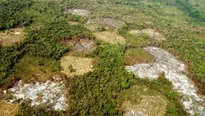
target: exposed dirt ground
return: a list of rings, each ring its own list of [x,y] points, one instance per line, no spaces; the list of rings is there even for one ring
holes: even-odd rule
[[[0,46],[10,46],[14,44],[15,43],[22,41],[24,38],[25,34],[24,30],[26,29],[23,28],[13,28],[15,29],[11,29],[7,31],[8,30],[2,31],[0,31]]]
[[[151,38],[157,40],[165,40],[164,36],[158,32],[153,29],[149,28],[145,28],[147,29],[137,30],[132,30],[131,29],[130,34],[145,34],[149,36]]]
[[[122,26],[126,24],[122,21],[116,19],[110,18],[95,18],[93,19],[89,19],[86,24],[99,24],[108,25],[116,28],[120,28]]]
[[[69,77],[76,75],[82,75],[88,72],[93,71],[93,65],[94,59],[90,58],[84,58],[72,56],[65,56],[61,58],[61,65],[60,63],[62,70],[61,72],[65,74]]]
[[[115,44],[125,44],[126,43],[125,39],[121,36],[115,33],[115,32],[104,31],[102,32],[93,33],[96,37],[98,39],[108,43]]]
[[[78,52],[91,52],[95,50],[96,48],[96,42],[94,40],[90,39],[73,39],[71,40],[62,40],[61,43],[63,43],[63,44],[68,46],[69,47],[71,51]]]
[[[14,116],[17,110],[17,105],[10,103],[7,102],[3,100],[0,100],[0,116]]]
[[[157,91],[151,90],[146,87],[142,86],[133,86],[133,87],[120,93],[120,100],[124,101],[122,104],[122,108],[123,108],[125,112],[124,115],[127,116],[137,115],[138,116],[164,116],[166,112],[167,101],[164,96],[163,96],[159,93]]]
[[[88,16],[90,13],[91,12],[85,9],[67,9],[66,12],[68,12],[74,15],[84,16]]]
[[[197,92],[196,86],[195,85],[193,81],[191,81],[189,77],[187,77],[186,73],[187,73],[185,64],[174,56],[163,49],[151,46],[149,46],[144,48],[144,49],[155,57],[155,62],[153,63],[146,63],[136,64],[132,66],[126,66],[126,70],[129,72],[133,72],[136,76],[137,77],[142,78],[146,78],[151,80],[159,78],[162,73],[164,74],[165,78],[167,78],[172,83],[174,90],[178,91],[180,94],[181,103],[183,104],[185,109],[190,115],[194,115],[196,113],[201,116],[203,116],[205,111],[205,105],[204,101]]]
[[[33,83],[24,83],[23,81],[19,81],[14,87],[9,89],[9,94],[10,92],[13,97],[10,101],[9,99],[10,102],[21,100],[30,100],[30,104],[33,108],[33,106],[46,105],[49,109],[60,110],[66,111],[68,107],[68,102],[67,98],[68,94],[67,93],[68,91],[62,81],[58,82],[59,81],[53,82],[48,80],[44,83],[37,82]]]

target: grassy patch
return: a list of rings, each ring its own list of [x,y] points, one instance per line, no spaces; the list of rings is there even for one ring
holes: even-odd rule
[[[108,43],[115,44],[125,44],[125,39],[121,36],[117,34],[114,32],[102,31],[104,32],[93,33],[96,37],[98,39],[104,41]]]
[[[85,73],[89,73],[87,72],[93,71],[93,59],[89,58],[84,58],[72,56],[65,56],[61,58],[61,64],[62,70],[61,72],[65,74],[70,77],[70,76],[79,75],[83,75]]]
[[[121,103],[122,101],[122,107],[125,112],[125,116],[130,110],[134,110],[136,112],[141,112],[150,116],[164,116],[166,112],[166,108],[168,103],[167,99],[159,92],[150,89],[144,86],[134,86],[129,89],[123,91],[119,94],[119,98],[118,98]]]
[[[9,46],[14,45],[12,44],[22,41],[25,37],[26,32],[25,34],[24,29],[24,28],[13,28],[15,29],[3,30],[5,31],[0,31],[0,46]]]
[[[154,57],[146,51],[144,49],[140,48],[131,48],[125,51],[124,61],[125,59],[125,64],[128,65],[133,65],[137,63],[143,63],[152,62],[154,61]]]
[[[14,116],[17,110],[17,105],[9,103],[3,100],[0,100],[0,112],[1,114],[0,115],[3,116]]]
[[[45,81],[51,78],[54,74],[59,72],[60,66],[59,62],[55,60],[51,59],[49,59],[38,57],[24,56],[14,67],[15,71],[14,72],[11,76],[13,76],[22,79],[24,81],[32,80],[39,81]]]

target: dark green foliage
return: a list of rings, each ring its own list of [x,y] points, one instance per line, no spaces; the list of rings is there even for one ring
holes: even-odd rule
[[[89,34],[91,37],[91,34],[83,27],[78,25],[76,26],[72,26],[68,25],[66,21],[62,20],[62,21],[53,22],[45,24],[43,27],[38,30],[33,30],[29,32],[29,36],[27,44],[24,49],[26,53],[32,55],[45,57],[50,58],[59,59],[62,55],[64,53],[68,50],[68,48],[63,46],[60,44],[60,40],[63,39],[71,39],[76,36],[79,35],[85,35],[89,37]]]
[[[22,102],[24,103],[21,103],[19,107],[18,112],[15,116],[64,116],[63,112],[59,111],[55,111],[49,110],[45,107],[43,106],[36,108],[35,109],[29,106],[27,102]]]
[[[24,0],[9,0],[5,1],[0,1],[0,30],[3,29],[8,29],[19,25],[22,26],[26,26],[30,24],[31,22],[31,17],[29,17],[25,12],[24,14],[23,9],[25,9],[27,7],[31,6],[32,2],[29,0],[30,1]]]
[[[134,76],[127,73],[121,65],[123,64],[123,47],[110,45],[100,45],[97,49],[95,53],[94,52],[95,56],[99,57],[99,61],[96,65],[97,69],[93,72],[85,75],[81,77],[74,77],[71,81],[71,90],[70,88],[71,96],[71,115],[112,115],[110,116],[117,115],[121,115],[122,112],[118,106],[118,104],[116,98],[119,92],[130,87],[134,78]]]
[[[184,10],[190,14],[188,15],[194,18],[198,21],[203,22],[205,21],[205,14],[204,14],[193,7],[188,1],[184,0],[176,0],[176,3],[180,5],[183,9]]]

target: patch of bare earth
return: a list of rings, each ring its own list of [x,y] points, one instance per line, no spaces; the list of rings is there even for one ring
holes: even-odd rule
[[[164,116],[166,112],[166,108],[168,101],[159,93],[153,90],[148,89],[147,87],[142,86],[133,86],[133,87],[120,93],[120,99],[124,101],[123,103],[122,101],[122,107],[124,111],[124,115],[127,116]]]
[[[65,56],[61,58],[61,65],[60,63],[62,70],[61,72],[65,74],[69,77],[76,75],[82,75],[89,72],[94,70],[93,67],[93,65],[94,59],[90,58],[86,58],[71,56]]]
[[[130,34],[145,34],[151,38],[157,40],[165,40],[165,38],[162,34],[158,32],[153,29],[149,28],[145,28],[147,29],[137,30],[132,30],[131,29]]]
[[[20,80],[20,81],[16,83],[14,87],[13,87],[8,90],[9,92],[13,97],[10,101],[9,99],[10,102],[21,100],[29,100],[32,107],[41,105],[45,105],[48,109],[59,110],[66,111],[68,107],[68,90],[63,82],[64,81],[55,81],[57,82],[51,81],[49,80],[43,83],[42,82],[26,83]]]
[[[66,12],[68,12],[74,15],[84,16],[88,16],[90,13],[91,12],[85,9],[67,9]]]
[[[65,39],[60,42],[62,43],[70,48],[71,51],[76,52],[93,52],[96,48],[96,42],[92,39]]]
[[[89,19],[86,24],[99,24],[111,26],[115,28],[119,28],[123,26],[124,24],[125,26],[125,22],[123,22],[123,21],[111,18],[92,18],[94,19]]]
[[[14,116],[17,110],[17,105],[7,102],[3,100],[0,100],[0,116]]]
[[[14,44],[15,43],[22,41],[24,38],[25,34],[24,30],[26,29],[23,28],[16,28],[12,29],[3,31],[0,31],[0,46],[10,46]]]
[[[124,37],[121,36],[115,33],[115,32],[104,31],[102,32],[93,33],[96,37],[98,39],[108,43],[115,44],[125,44],[126,42],[124,38]]]

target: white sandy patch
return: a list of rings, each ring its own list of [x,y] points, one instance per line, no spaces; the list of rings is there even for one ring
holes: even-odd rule
[[[46,81],[48,82],[42,83],[37,82],[34,84],[23,83],[22,81],[19,81],[15,87],[8,89],[13,93],[11,93],[14,97],[14,99],[10,100],[11,102],[14,101],[21,99],[24,100],[28,99],[31,100],[31,106],[38,106],[44,104],[51,108],[52,109],[57,110],[61,110],[65,111],[66,110],[68,106],[67,102],[66,93],[67,93],[65,88],[63,84],[56,82]]]
[[[88,10],[84,9],[68,9],[67,11],[72,14],[75,15],[84,16],[88,16],[90,13]]]
[[[164,73],[166,78],[170,81],[172,82],[174,89],[181,93],[182,97],[181,102],[183,103],[186,110],[190,115],[194,115],[196,113],[201,116],[204,116],[205,112],[205,104],[202,98],[199,97],[199,95],[197,95],[197,92],[193,83],[184,73],[185,71],[186,73],[186,68],[183,62],[177,60],[174,56],[163,50],[159,48],[153,47],[149,46],[151,47],[145,47],[144,49],[154,56],[156,58],[156,62],[154,63],[148,63],[136,64],[133,66],[126,66],[126,70],[129,72],[134,72],[135,75],[140,78],[156,79],[157,78],[161,75],[160,74]]]

